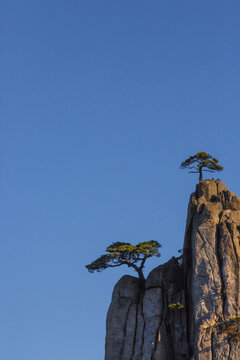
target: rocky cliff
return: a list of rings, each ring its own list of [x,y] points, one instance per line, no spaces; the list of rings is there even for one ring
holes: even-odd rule
[[[197,185],[196,190],[191,196],[189,203],[183,252],[182,258],[173,258],[165,264],[153,269],[143,285],[137,278],[130,276],[123,276],[115,286],[107,318],[106,349],[105,360],[240,360],[240,320],[239,297],[240,229],[240,199],[234,194],[219,180],[206,180]]]

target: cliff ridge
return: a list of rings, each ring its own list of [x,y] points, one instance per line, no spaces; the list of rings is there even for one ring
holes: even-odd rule
[[[187,217],[185,237],[182,257],[170,259],[167,263],[159,266],[150,272],[144,284],[133,276],[123,276],[116,285],[113,292],[112,301],[108,311],[105,350],[105,360],[226,360],[240,360],[240,326],[238,317],[240,313],[239,306],[240,222],[240,199],[233,193],[219,180],[205,180],[198,184],[195,191],[190,197]],[[168,306],[176,303],[183,304],[181,308]]]

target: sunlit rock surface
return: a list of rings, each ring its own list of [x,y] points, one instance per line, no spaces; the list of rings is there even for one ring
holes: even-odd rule
[[[191,195],[188,210],[183,254],[182,258],[173,258],[165,264],[156,268],[149,274],[144,286],[137,278],[130,276],[125,276],[119,280],[114,289],[112,299],[107,318],[107,324],[105,360],[236,360],[240,360],[240,326],[237,321],[233,325],[230,320],[240,314],[239,305],[240,219],[240,199],[234,194],[219,180],[206,180],[197,185],[195,192]],[[171,303],[179,303],[184,305],[183,309],[169,308]]]

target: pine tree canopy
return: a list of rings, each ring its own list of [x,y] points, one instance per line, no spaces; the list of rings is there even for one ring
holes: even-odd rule
[[[106,250],[106,254],[102,255],[97,259],[90,264],[86,266],[87,270],[92,273],[95,271],[99,272],[107,268],[112,267],[118,267],[122,265],[127,265],[128,267],[132,267],[136,270],[138,274],[140,279],[144,279],[143,273],[142,271],[144,267],[146,260],[151,257],[154,256],[160,257],[159,249],[161,246],[158,242],[154,240],[142,242],[136,245],[133,245],[129,243],[121,242],[113,242]],[[140,262],[140,266],[136,264]]]
[[[180,168],[183,169],[187,168],[191,170],[190,173],[199,173],[199,180],[200,182],[203,178],[202,172],[205,171],[209,172],[222,171],[223,167],[222,166],[218,164],[218,159],[215,158],[211,156],[211,155],[204,152],[200,152],[190,157],[189,158],[182,162]]]

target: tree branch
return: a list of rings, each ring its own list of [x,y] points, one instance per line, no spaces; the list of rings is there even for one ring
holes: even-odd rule
[[[144,267],[144,265],[148,257],[149,256],[145,256],[142,261],[141,265],[140,265],[139,269],[142,271]]]
[[[117,267],[122,265],[122,263],[120,263],[118,264],[113,265],[109,264],[108,263],[107,267]]]

